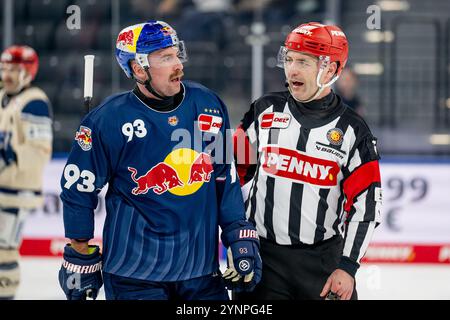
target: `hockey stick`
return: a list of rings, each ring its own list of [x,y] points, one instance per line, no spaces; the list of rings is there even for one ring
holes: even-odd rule
[[[85,63],[84,84],[84,101],[85,113],[89,113],[93,96],[93,80],[94,66],[94,62],[95,56],[93,55],[85,55],[84,57]]]
[[[85,55],[84,58],[85,63],[84,74],[84,102],[85,114],[89,113],[93,96],[93,79],[94,67],[94,63],[95,55]],[[85,291],[86,296],[86,300],[94,300],[92,288]]]

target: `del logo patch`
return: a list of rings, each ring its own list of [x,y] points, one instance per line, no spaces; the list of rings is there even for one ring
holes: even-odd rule
[[[273,112],[271,113],[266,113],[262,115],[260,121],[260,125],[261,129],[279,128],[282,129],[287,128],[289,125],[291,117],[289,114],[278,112]]]
[[[219,133],[220,129],[222,125],[223,121],[222,117],[205,114],[200,114],[198,118],[198,126],[200,131],[205,132],[216,134]]]
[[[82,150],[87,151],[91,149],[92,147],[92,138],[91,133],[92,133],[90,128],[84,126],[80,126],[80,129],[76,133],[75,139],[78,143]]]

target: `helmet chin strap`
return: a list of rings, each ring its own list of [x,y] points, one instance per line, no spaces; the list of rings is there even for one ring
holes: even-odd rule
[[[317,99],[326,87],[330,87],[339,77],[339,75],[335,75],[329,82],[325,84],[321,84],[320,82],[320,78],[321,78],[324,71],[329,62],[329,59],[323,59],[321,56],[321,65],[318,73],[316,79],[316,84],[318,88],[317,88],[316,92],[307,99],[303,100],[297,99],[293,94],[289,85],[287,85],[288,89],[291,94],[292,97],[298,102],[303,103],[307,103]]]
[[[143,68],[147,76],[147,80],[143,81],[139,79],[136,78],[133,73],[133,78],[139,83],[145,86],[146,89],[152,94],[156,97],[162,100],[166,100],[170,98],[171,97],[167,97],[163,96],[156,92],[156,90],[151,86],[151,82],[152,78],[149,71],[150,65],[148,59],[147,54],[143,54],[139,53],[140,54],[136,54],[136,62],[137,62],[139,66]]]
[[[149,67],[145,66],[143,68],[148,77],[147,80],[143,81],[133,76],[136,81],[137,82],[141,84],[152,94],[156,97],[162,100],[166,100],[170,98],[171,97],[167,97],[163,96],[156,92],[156,91],[151,85],[151,81],[152,79],[149,71]]]

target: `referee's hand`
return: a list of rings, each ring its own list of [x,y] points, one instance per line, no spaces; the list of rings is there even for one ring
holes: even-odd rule
[[[352,295],[355,281],[353,277],[346,272],[340,269],[336,269],[329,277],[320,295],[321,297],[325,297],[329,291],[336,293],[340,298],[340,300],[350,300]]]

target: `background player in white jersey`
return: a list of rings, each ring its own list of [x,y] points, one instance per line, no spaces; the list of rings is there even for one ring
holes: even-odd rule
[[[337,80],[347,61],[348,43],[345,35],[338,27],[314,22],[300,25],[289,34],[278,55],[280,65],[285,71],[287,91],[267,94],[255,101],[245,115],[235,136],[235,148],[241,184],[252,181],[246,204],[248,219],[256,225],[261,240],[261,254],[263,262],[263,273],[261,282],[252,293],[238,295],[239,298],[268,299],[321,299],[331,292],[341,299],[356,299],[355,273],[371,239],[374,229],[380,221],[381,188],[376,141],[363,119],[352,110],[342,103],[342,99],[332,91],[330,86]],[[248,149],[255,162],[251,164]]]
[[[61,180],[65,230],[66,237],[72,240],[64,249],[64,261],[59,274],[60,284],[68,299],[85,299],[90,292],[94,298],[102,285],[101,264],[107,299],[140,299],[225,300],[229,297],[225,287],[251,290],[260,279],[261,265],[258,240],[255,228],[245,220],[243,201],[232,156],[231,163],[225,163],[218,153],[225,155],[224,146],[212,150],[207,142],[221,140],[229,130],[228,112],[225,105],[215,93],[199,84],[182,80],[186,52],[174,29],[164,21],[150,21],[125,28],[119,34],[116,44],[116,59],[126,75],[137,82],[135,89],[109,97],[84,118],[77,134]],[[101,256],[98,246],[89,246],[87,241],[93,237],[94,211],[98,202],[97,195],[107,182],[109,184],[106,200],[107,215],[103,231],[103,244]],[[221,279],[218,258],[218,226],[222,228],[222,241],[229,250],[230,266]]]
[[[35,77],[38,70],[38,57],[35,51],[27,46],[12,46],[3,51],[0,66],[3,88],[0,92],[0,237],[0,278],[5,279],[0,286],[0,298],[7,299],[13,299],[19,284],[20,277],[18,261],[19,256],[18,251],[21,241],[21,233],[24,221],[28,213],[42,204],[42,176],[44,168],[50,159],[52,148],[52,129],[51,110],[48,98],[41,89],[31,86],[31,82]]]

